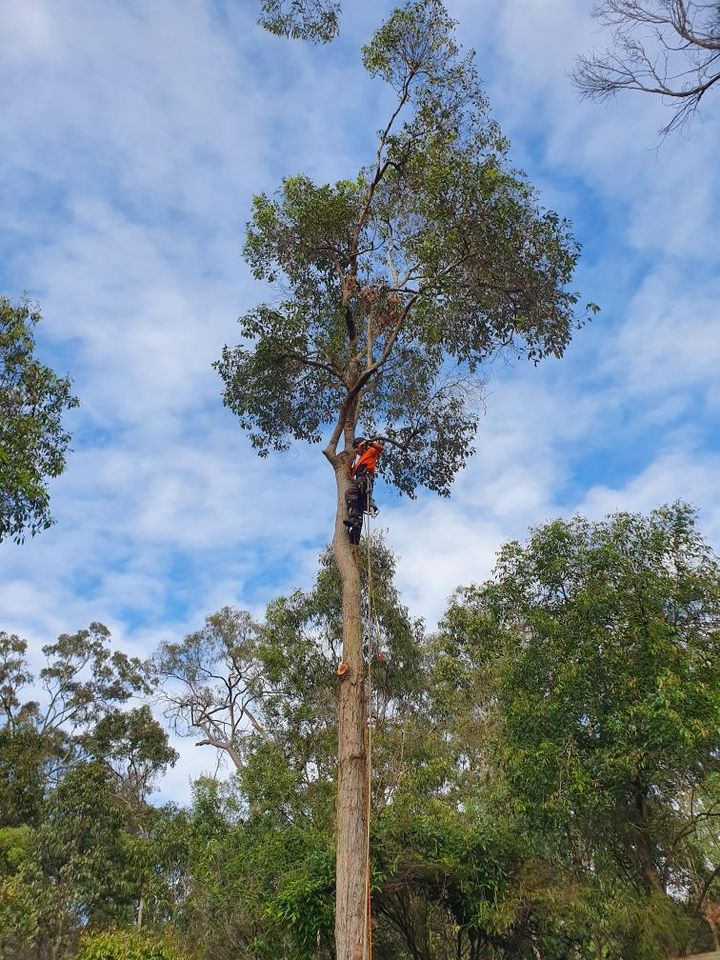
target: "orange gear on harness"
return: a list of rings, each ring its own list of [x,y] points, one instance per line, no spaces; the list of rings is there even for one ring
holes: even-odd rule
[[[375,472],[378,459],[384,448],[383,444],[377,440],[371,440],[367,441],[362,438],[358,438],[354,443],[354,448],[361,451],[354,462],[351,468],[351,474],[354,478],[359,474],[366,472],[372,477]]]

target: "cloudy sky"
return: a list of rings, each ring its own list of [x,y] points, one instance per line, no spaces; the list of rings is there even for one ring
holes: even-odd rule
[[[235,318],[263,296],[242,261],[241,249],[252,193],[273,190],[284,176],[303,172],[320,181],[350,176],[370,157],[386,91],[364,77],[357,50],[392,7],[390,0],[348,2],[340,41],[320,48],[279,40],[255,27],[256,0],[5,0],[0,6],[0,205],[0,291],[14,299],[26,292],[42,303],[41,358],[73,379],[83,406],[68,418],[75,444],[66,473],[52,486],[55,527],[22,546],[0,545],[0,628],[26,635],[34,648],[98,619],[110,626],[118,646],[145,656],[162,640],[180,637],[225,603],[258,612],[276,594],[311,582],[318,552],[331,533],[335,484],[318,448],[297,447],[285,455],[258,460],[220,398],[220,383],[210,364],[236,335]],[[698,506],[703,532],[720,547],[720,379],[720,189],[718,182],[720,100],[710,101],[688,130],[661,143],[657,131],[668,117],[658,99],[630,94],[604,107],[580,102],[566,75],[576,54],[604,44],[586,0],[450,0],[463,44],[474,47],[495,115],[512,141],[512,160],[531,175],[547,205],[572,219],[585,251],[576,284],[603,312],[578,334],[565,359],[535,367],[493,365],[487,371],[487,406],[472,464],[458,479],[451,499],[396,500],[380,488],[381,522],[399,556],[399,585],[412,612],[435,622],[455,586],[488,576],[499,544],[550,518],[580,512],[597,518],[616,509],[644,510],[680,496]],[[186,798],[189,775],[214,764],[190,746],[161,795]]]

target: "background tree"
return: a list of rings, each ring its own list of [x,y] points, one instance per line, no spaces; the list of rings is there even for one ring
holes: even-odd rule
[[[122,712],[131,697],[150,692],[142,662],[110,648],[108,629],[97,623],[74,634],[65,634],[43,648],[45,663],[35,679],[26,660],[26,642],[17,636],[0,633],[0,848],[5,844],[6,856],[0,855],[0,920],[7,913],[16,917],[2,945],[2,960],[58,960],[72,950],[83,925],[141,922],[144,905],[154,886],[156,867],[151,832],[156,817],[146,801],[154,778],[176,759],[165,732],[144,706]]]
[[[78,405],[78,399],[71,394],[71,381],[67,378],[61,378],[35,358],[34,328],[41,319],[38,309],[25,300],[16,305],[4,296],[0,296],[0,541],[10,538],[20,543],[28,530],[32,535],[52,525],[47,480],[62,473],[70,437],[63,427],[62,420],[65,411]]]
[[[105,766],[116,786],[116,795],[123,800],[130,811],[134,813],[142,809],[157,777],[177,760],[177,753],[169,746],[166,733],[154,718],[148,706],[144,705],[127,711],[114,710],[103,715],[84,739],[84,748],[93,759]]]
[[[664,135],[686,123],[698,108],[705,95],[720,79],[720,4],[705,0],[602,0],[593,13],[602,24],[612,29],[612,46],[603,54],[593,53],[579,58],[573,72],[574,81],[585,96],[602,102],[622,90],[635,90],[657,94],[667,101],[672,111],[671,118],[661,131]]]
[[[33,838],[31,829],[26,826],[0,827],[0,957],[4,960],[31,960],[39,932],[40,922],[40,913],[35,892],[27,881],[30,873],[28,866],[32,861]]]
[[[245,771],[249,745],[263,741],[287,752],[300,727],[324,745],[321,753],[296,758],[299,765],[312,766],[318,779],[333,779],[335,758],[327,752],[328,743],[336,737],[336,686],[333,675],[342,651],[341,580],[331,551],[324,551],[313,590],[275,599],[268,607],[263,623],[255,621],[246,612],[227,607],[207,618],[204,628],[187,636],[181,643],[163,643],[154,661],[158,673],[163,678],[167,717],[179,735],[203,736],[198,745],[209,746],[225,754],[239,774]],[[416,648],[422,636],[422,624],[410,620],[393,584],[395,560],[378,534],[370,550],[375,573],[374,596],[377,621],[373,644],[381,643],[383,663],[378,668],[375,707],[381,719],[397,711],[399,700],[411,694],[419,654]],[[365,570],[361,571],[363,603],[368,603]]]
[[[694,527],[694,513],[681,503],[654,511],[649,517],[620,514],[598,524],[579,518],[551,523],[534,531],[527,545],[509,543],[500,553],[494,581],[461,592],[444,623],[441,662],[457,692],[453,708],[465,723],[457,732],[473,741],[472,729],[481,730],[484,756],[473,761],[489,774],[486,789],[499,791],[498,803],[512,813],[533,848],[547,851],[570,886],[586,890],[579,902],[596,903],[584,918],[585,937],[605,942],[609,956],[665,956],[692,947],[706,898],[716,896],[718,872],[716,839],[720,808],[717,802],[720,713],[720,562]]]
[[[440,0],[416,0],[393,13],[362,53],[367,71],[391,86],[395,102],[380,132],[374,162],[352,179],[319,187],[302,175],[285,180],[277,197],[256,196],[245,252],[256,278],[278,286],[278,301],[258,307],[239,321],[245,346],[226,347],[218,367],[225,384],[224,401],[237,415],[261,455],[286,448],[295,440],[317,443],[328,432],[324,453],[336,477],[337,508],[333,549],[343,588],[343,659],[349,668],[340,686],[338,771],[337,944],[339,960],[361,956],[365,919],[366,794],[365,703],[359,572],[343,526],[344,498],[356,427],[369,435],[381,431],[393,448],[383,467],[384,478],[410,496],[420,485],[447,495],[453,478],[469,457],[478,417],[477,388],[482,362],[498,350],[538,360],[548,354],[561,356],[572,334],[577,296],[567,288],[579,252],[566,223],[540,208],[529,182],[508,166],[506,142],[490,118],[471,55],[461,55],[453,38],[453,24]]]
[[[84,747],[90,757],[103,766],[113,787],[113,795],[123,805],[125,813],[124,828],[131,831],[134,838],[133,858],[137,866],[138,894],[135,920],[138,927],[143,925],[147,888],[152,886],[155,867],[150,833],[156,815],[147,802],[155,781],[176,762],[179,754],[169,745],[167,733],[153,716],[149,707],[144,705],[128,711],[113,710],[100,718],[88,736],[84,738]]]
[[[165,712],[176,732],[182,735],[203,735],[198,746],[210,746],[224,753],[239,772],[243,765],[243,742],[251,728],[265,736],[260,713],[265,684],[257,654],[259,627],[246,612],[226,607],[206,619],[204,628],[191,634],[180,643],[164,643],[156,659],[157,670],[164,681]]]
[[[340,3],[333,0],[261,0],[261,10],[259,22],[264,28],[277,35],[310,40],[314,42],[329,42],[337,36],[339,29]]]
[[[0,794],[13,801],[0,808],[0,822],[12,825],[6,818],[14,818],[23,823],[36,823],[39,804],[49,785],[57,782],[75,761],[86,756],[86,741],[99,721],[115,711],[134,695],[150,691],[141,660],[110,649],[108,628],[94,622],[90,627],[73,634],[61,634],[57,641],[41,648],[46,660],[35,681],[27,660],[27,642],[22,638],[0,630]]]

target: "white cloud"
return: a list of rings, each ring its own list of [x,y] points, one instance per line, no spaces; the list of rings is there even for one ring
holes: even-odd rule
[[[628,307],[627,320],[619,334],[616,355],[611,362],[622,366],[631,388],[638,393],[665,395],[689,387],[711,388],[715,386],[720,365],[720,284],[713,278],[695,282],[692,275],[668,267],[650,274],[643,282]]]
[[[603,485],[591,487],[578,505],[578,512],[599,520],[605,514],[621,510],[636,512],[647,512],[657,505],[680,499],[698,507],[700,511],[700,529],[712,542],[720,543],[720,493],[717,488],[717,478],[720,467],[720,455],[701,453],[691,447],[681,447],[661,452],[648,466],[621,488],[611,488]]]

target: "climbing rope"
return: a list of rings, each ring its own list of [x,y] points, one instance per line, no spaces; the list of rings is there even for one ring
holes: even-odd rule
[[[365,519],[367,578],[367,599],[366,620],[367,642],[367,691],[366,722],[367,774],[366,797],[366,901],[364,929],[364,960],[372,960],[373,949],[372,940],[371,860],[370,855],[371,790],[372,786],[372,730],[373,726],[372,705],[372,669],[374,629],[377,623],[375,613],[374,587],[372,574],[370,512],[371,488],[369,485],[367,493]]]
[[[365,866],[365,903],[364,956],[365,960],[372,960],[372,901],[370,859],[370,820],[372,788],[372,731],[373,727],[372,698],[373,689],[372,678],[372,663],[374,653],[380,649],[377,619],[375,608],[375,588],[372,572],[372,534],[370,528],[372,487],[368,485],[365,516],[365,548],[367,567],[367,608],[365,618],[365,625],[367,632],[367,700],[365,725],[367,753],[367,794],[365,814],[365,821],[367,825],[367,833],[365,840],[367,854]]]

